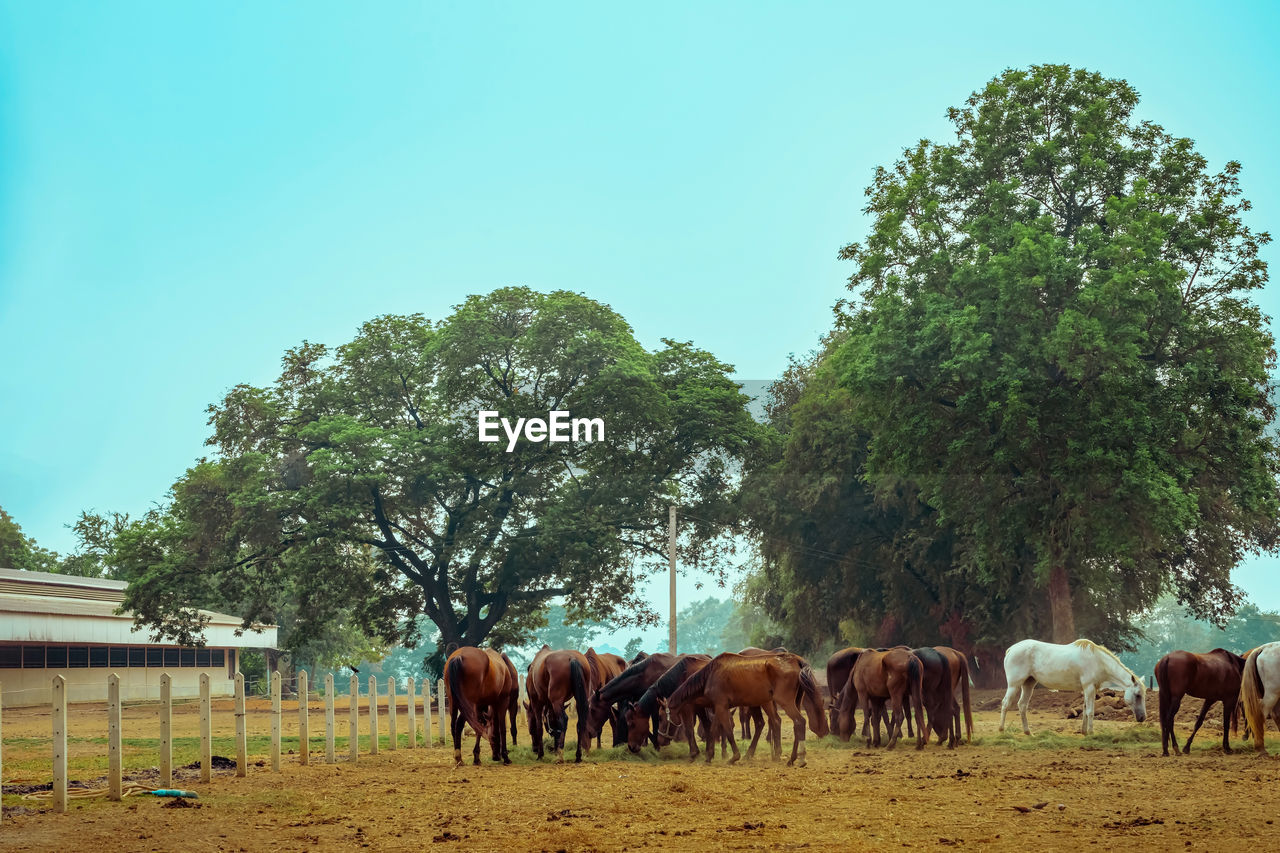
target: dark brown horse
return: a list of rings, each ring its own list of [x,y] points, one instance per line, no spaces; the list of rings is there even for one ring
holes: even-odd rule
[[[505,732],[515,670],[506,656],[494,650],[465,646],[456,649],[447,660],[444,669],[456,763],[461,766],[461,742],[463,727],[469,724],[477,734],[473,755],[474,764],[479,764],[480,740],[482,735],[489,736],[494,760],[510,764]]]
[[[626,703],[633,703],[668,670],[678,661],[678,656],[667,653],[657,653],[637,658],[618,675],[592,694],[587,720],[587,731],[589,738],[598,736],[606,722],[614,718],[623,729],[622,733],[615,730],[615,739],[620,737],[622,742],[626,742],[628,735],[626,729],[625,716],[617,706]],[[653,735],[654,747],[658,748],[657,731],[660,721],[655,717]]]
[[[740,759],[731,714],[731,708],[745,706],[761,708],[769,717],[774,760],[781,758],[780,708],[790,717],[794,726],[793,750],[788,765],[796,763],[798,756],[800,766],[804,766],[805,719],[800,710],[801,703],[819,710],[813,724],[818,732],[825,732],[826,727],[817,685],[811,668],[797,655],[785,653],[754,657],[725,653],[718,656],[698,673],[685,680],[668,701],[672,714],[680,714],[685,705],[702,701],[712,709],[712,725],[708,737],[707,762],[711,761],[714,753],[710,746],[727,733],[733,753],[732,764]]]
[[[924,747],[924,726],[921,689],[921,664],[919,659],[907,649],[895,648],[885,651],[869,650],[860,655],[850,676],[854,689],[846,693],[841,702],[841,727],[853,725],[853,701],[855,696],[864,715],[863,735],[867,746],[880,746],[880,722],[887,702],[892,712],[887,748],[892,748],[901,735],[901,727],[904,717],[904,698],[909,704],[906,714],[914,710],[916,722],[917,750]]]
[[[972,717],[970,701],[970,674],[967,658],[957,650],[946,646],[934,646],[935,650],[947,657],[951,668],[952,692],[956,700],[953,706],[953,721],[955,737],[958,742],[960,736],[961,710],[963,710],[963,719],[965,726],[965,743],[972,741]]]
[[[543,729],[551,736],[557,763],[562,763],[568,723],[567,703],[572,699],[576,703],[577,721],[577,735],[575,762],[581,762],[583,748],[590,749],[590,738],[587,733],[588,699],[594,687],[591,668],[586,656],[575,650],[563,650],[553,651],[544,645],[529,665],[526,683],[528,698],[529,729],[534,750],[539,759],[544,758]]]
[[[849,729],[842,728],[838,710],[841,699],[846,690],[853,690],[850,677],[857,659],[865,649],[858,647],[849,647],[833,653],[828,660],[826,667],[827,685],[830,694],[829,727],[831,733],[843,741],[849,741],[855,728],[851,719]],[[854,696],[851,707],[857,707],[857,700]]]
[[[1202,699],[1204,703],[1181,752],[1189,754],[1192,740],[1202,724],[1211,706],[1218,702],[1223,703],[1223,749],[1225,753],[1232,753],[1229,743],[1230,724],[1235,718],[1235,712],[1241,689],[1242,674],[1245,667],[1245,658],[1219,647],[1203,655],[1179,650],[1167,654],[1156,663],[1155,672],[1158,689],[1163,755],[1168,756],[1170,741],[1176,755],[1179,751],[1174,725],[1177,713],[1184,695]]]
[[[675,664],[660,677],[633,703],[624,703],[628,747],[632,753],[638,753],[645,742],[651,737],[650,722],[660,716],[660,703],[668,699],[684,681],[696,674],[712,661],[709,655],[681,655]],[[694,760],[699,753],[695,735],[695,723],[701,722],[705,731],[709,731],[710,720],[705,705],[688,703],[679,709],[679,713],[672,712],[670,722],[673,727],[679,726],[689,746],[690,760]]]
[[[622,672],[628,665],[627,661],[619,655],[608,653],[602,654],[595,652],[594,648],[588,648],[585,656],[591,669],[593,683],[597,690],[601,688]],[[623,729],[617,718],[616,714],[611,712],[609,720],[613,734],[613,746],[618,746],[625,742],[625,738],[622,734]],[[597,747],[601,746],[601,730],[597,730],[594,735]]]
[[[924,734],[925,743],[929,741],[929,731],[937,733],[940,743],[945,740],[949,749],[954,749],[959,739],[958,727],[955,723],[955,710],[954,685],[949,658],[934,648],[922,647],[911,651],[921,662],[921,693],[922,703],[927,716],[927,728]]]

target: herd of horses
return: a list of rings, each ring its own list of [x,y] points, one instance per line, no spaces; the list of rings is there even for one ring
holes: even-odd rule
[[[781,758],[781,713],[793,723],[793,740],[788,765],[804,766],[807,727],[819,738],[831,734],[847,742],[856,733],[856,711],[863,712],[860,735],[868,747],[881,745],[881,725],[886,725],[888,749],[901,740],[903,724],[922,750],[933,735],[950,749],[973,738],[969,669],[967,657],[950,647],[845,648],[830,656],[826,666],[828,698],[823,693],[807,660],[783,648],[749,648],[720,655],[641,653],[629,662],[617,655],[541,648],[528,666],[523,703],[534,753],[542,760],[548,737],[557,762],[562,762],[569,725],[568,704],[576,705],[576,762],[595,740],[598,747],[607,722],[615,745],[639,752],[647,741],[656,748],[684,739],[692,762],[702,753],[712,762],[717,744],[733,764],[740,759],[733,716],[736,711],[750,759],[766,726],[774,761]],[[1164,656],[1155,667],[1164,755],[1170,743],[1179,751],[1173,723],[1184,696],[1205,700],[1183,752],[1187,752],[1210,707],[1221,701],[1225,721],[1235,721],[1240,708],[1256,750],[1265,751],[1265,720],[1270,717],[1280,728],[1280,641],[1238,655],[1220,648],[1203,655],[1179,650]],[[1105,688],[1118,689],[1139,723],[1145,720],[1146,685],[1107,648],[1082,638],[1066,645],[1024,639],[1007,650],[1004,663],[1008,687],[1001,705],[1000,731],[1015,702],[1028,735],[1027,711],[1035,685],[1084,693],[1081,733],[1092,734],[1096,692]],[[488,738],[494,760],[510,764],[508,742],[517,743],[517,715],[521,702],[517,668],[502,651],[467,646],[450,650],[444,668],[455,760],[460,765],[464,725],[476,732],[473,762],[480,764],[481,738]],[[1228,727],[1224,722],[1223,749],[1230,753]]]

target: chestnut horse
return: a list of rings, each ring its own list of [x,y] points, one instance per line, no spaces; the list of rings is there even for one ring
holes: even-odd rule
[[[714,751],[709,747],[727,734],[733,753],[731,764],[740,760],[730,709],[743,706],[760,707],[769,717],[774,760],[782,758],[779,707],[792,719],[794,727],[793,749],[788,764],[805,765],[805,719],[799,708],[802,703],[819,710],[813,723],[818,736],[825,734],[826,722],[812,670],[799,655],[784,653],[753,657],[724,652],[684,682],[667,701],[672,714],[681,714],[684,706],[703,701],[713,709],[711,730],[708,734],[707,762],[711,761]]]
[[[1159,660],[1155,667],[1155,677],[1157,681],[1162,740],[1162,755],[1169,755],[1168,743],[1172,742],[1175,755],[1180,751],[1173,725],[1183,697],[1188,695],[1205,700],[1192,730],[1181,750],[1182,754],[1189,754],[1192,741],[1202,724],[1211,706],[1218,702],[1223,703],[1223,751],[1230,754],[1229,734],[1241,688],[1241,680],[1245,665],[1245,658],[1218,647],[1205,655],[1180,650],[1168,653]]]
[[[563,763],[563,753],[568,725],[566,706],[570,699],[575,700],[577,715],[577,735],[575,762],[581,762],[583,748],[590,749],[590,738],[587,733],[588,699],[593,687],[590,665],[586,657],[576,650],[551,651],[545,644],[530,663],[525,687],[529,698],[528,706],[529,728],[534,750],[539,759],[544,758],[543,729],[551,736],[557,763]]]
[[[849,647],[833,653],[826,663],[827,686],[830,694],[829,727],[832,734],[844,741],[848,741],[853,733],[853,724],[847,731],[841,728],[838,710],[843,693],[847,689],[852,689],[849,678],[857,659],[865,649],[858,647]],[[854,706],[858,703],[855,697]]]
[[[857,702],[864,715],[863,735],[867,746],[880,746],[880,722],[887,702],[893,714],[888,722],[889,739],[886,748],[893,748],[900,737],[904,713],[904,697],[908,704],[906,715],[915,710],[917,749],[923,749],[925,736],[921,686],[922,671],[920,659],[904,648],[894,648],[886,651],[868,650],[859,656],[850,677],[853,689],[845,691],[841,701],[840,714],[842,727],[853,727],[853,703]]]
[[[633,703],[668,670],[677,662],[679,656],[666,653],[656,653],[652,655],[639,656],[619,674],[592,694],[588,715],[587,732],[589,737],[599,736],[605,722],[614,717],[623,730],[619,732],[615,728],[615,737],[625,741],[628,735],[624,715],[613,708],[622,703]],[[652,736],[655,749],[659,746],[657,737],[659,721],[655,715]]]
[[[490,649],[465,646],[456,649],[446,661],[444,669],[456,763],[461,766],[461,739],[464,725],[469,724],[476,733],[473,762],[479,764],[480,740],[482,735],[488,735],[493,752],[493,759],[510,765],[505,732],[515,670],[505,655]]]
[[[952,690],[955,701],[953,705],[953,722],[956,741],[960,738],[961,709],[962,709],[965,727],[965,743],[971,742],[973,725],[970,701],[970,676],[968,660],[961,652],[946,646],[934,646],[935,650],[947,657],[951,667]]]
[[[659,716],[659,702],[668,699],[686,679],[694,675],[711,662],[710,655],[684,655],[646,690],[634,703],[624,703],[626,722],[628,749],[637,754],[650,735],[649,726],[651,720]],[[679,714],[671,713],[671,724],[681,726],[689,747],[691,762],[699,753],[695,735],[695,721],[702,722],[704,729],[708,729],[710,721],[705,707],[690,703],[682,707]]]

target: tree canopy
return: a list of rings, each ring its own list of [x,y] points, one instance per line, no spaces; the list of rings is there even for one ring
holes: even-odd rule
[[[1213,174],[1190,141],[1134,116],[1139,94],[1126,82],[1056,64],[1005,72],[948,114],[957,129],[954,144],[920,142],[891,167],[878,169],[868,193],[872,232],[840,253],[857,266],[850,283],[856,295],[842,321],[848,333],[832,360],[869,436],[866,479],[881,494],[907,481],[959,536],[956,559],[981,577],[1000,578],[1029,566],[1048,596],[1055,640],[1075,639],[1073,601],[1082,595],[1101,596],[1129,615],[1151,604],[1166,585],[1195,613],[1222,617],[1241,601],[1228,573],[1247,549],[1275,546],[1277,510],[1277,444],[1266,428],[1274,415],[1269,376],[1275,364],[1273,341],[1250,294],[1268,281],[1259,249],[1271,239],[1246,225],[1236,162]]]
[[[635,580],[666,560],[666,505],[694,506],[702,519],[683,528],[680,561],[714,571],[731,543],[718,535],[726,509],[733,464],[757,430],[728,366],[688,343],[664,340],[661,349],[646,351],[623,319],[606,306],[575,293],[508,288],[468,299],[447,320],[432,323],[420,315],[379,317],[364,324],[354,340],[336,349],[308,342],[285,353],[281,377],[270,387],[237,386],[209,411],[216,457],[197,463],[175,486],[167,509],[137,523],[118,538],[115,559],[131,567],[127,606],[158,633],[182,639],[200,628],[190,605],[214,597],[238,602],[246,623],[274,619],[275,589],[295,590],[300,637],[343,617],[387,641],[406,640],[421,613],[439,629],[441,644],[515,643],[528,638],[551,599],[562,599],[571,619],[653,621],[656,617],[635,593]],[[606,421],[603,442],[479,442],[476,414],[490,410],[513,422],[559,410]]]
[[[850,300],[837,305],[837,326],[810,360],[797,361],[772,389],[771,438],[753,459],[745,504],[762,547],[763,565],[747,585],[748,597],[781,622],[802,649],[831,640],[883,643],[937,638],[970,652],[1029,636],[1074,640],[1078,631],[1123,646],[1140,636],[1135,620],[1167,589],[1195,615],[1223,622],[1243,600],[1229,573],[1247,550],[1275,547],[1280,499],[1272,395],[1273,341],[1250,294],[1268,281],[1259,250],[1271,238],[1248,227],[1237,162],[1214,174],[1190,141],[1134,116],[1139,96],[1126,82],[1060,65],[1004,72],[949,113],[957,134],[950,145],[921,140],[891,167],[878,169],[867,193],[871,232],[839,253],[854,264]]]

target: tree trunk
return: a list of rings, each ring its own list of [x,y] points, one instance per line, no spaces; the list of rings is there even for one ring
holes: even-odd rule
[[[1048,588],[1052,622],[1053,642],[1061,644],[1071,643],[1076,639],[1070,587],[1068,573],[1060,554],[1056,554],[1050,572]]]

